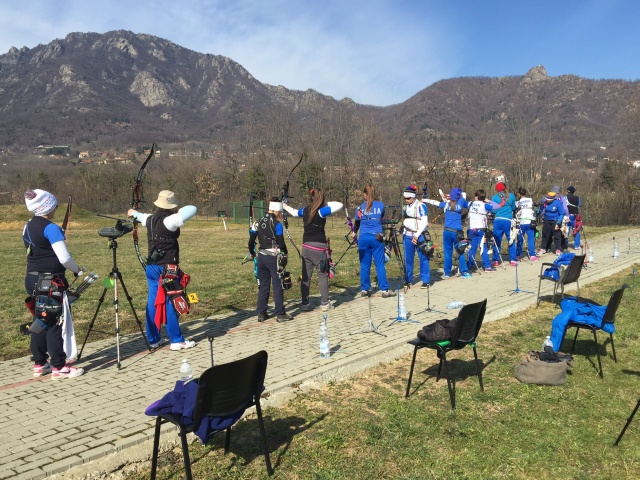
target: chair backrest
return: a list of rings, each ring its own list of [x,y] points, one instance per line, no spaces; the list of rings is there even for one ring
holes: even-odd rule
[[[266,373],[268,354],[264,350],[245,358],[224,364],[213,366],[203,372],[199,379],[197,397],[194,412],[194,424],[198,425],[204,416],[224,417],[232,415],[258,402],[262,391]]]
[[[614,323],[617,310],[620,304],[625,288],[628,288],[628,285],[624,284],[621,288],[613,292],[608,303],[607,307],[603,316],[602,323]]]
[[[455,345],[459,342],[466,344],[475,341],[483,321],[486,310],[487,299],[483,300],[483,301],[463,306],[459,313],[452,335],[452,345]]]
[[[576,282],[579,278],[583,267],[583,264],[585,259],[585,255],[579,256],[575,255],[565,270],[560,280],[561,283],[565,285],[567,284]]]

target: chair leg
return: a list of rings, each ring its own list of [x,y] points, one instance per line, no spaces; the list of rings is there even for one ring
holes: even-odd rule
[[[440,360],[438,367],[436,382],[441,378],[441,370],[443,361],[443,357],[441,357]],[[444,354],[442,353],[441,353],[438,351],[442,356]]]
[[[482,372],[480,364],[477,353],[476,347],[474,345],[473,349],[475,360],[477,371],[477,373],[479,380],[480,387],[481,391],[484,391],[482,375]]]
[[[536,307],[537,309],[540,303],[540,298],[541,284],[542,278],[539,278],[539,284],[538,289],[537,302]]]
[[[576,327],[576,331],[572,345],[571,349],[570,354],[573,354],[577,338],[580,328],[581,327]]]
[[[418,347],[417,344],[414,348],[413,356],[411,364],[410,370],[407,387],[406,391],[405,398],[408,398],[409,395],[412,378],[412,374],[413,374],[416,357],[417,351],[418,351]]]
[[[581,296],[580,295],[580,291],[579,280],[576,280],[577,290],[577,297]]]
[[[596,350],[597,360],[598,358],[599,374],[600,378],[603,378],[603,373],[599,351],[597,337],[597,333],[595,329],[593,329],[594,345]]]
[[[150,476],[151,480],[155,480],[156,476],[157,465],[159,445],[160,433],[160,429],[163,422],[162,421],[161,417],[156,417],[156,422],[155,426],[154,439],[152,458],[151,474]]]
[[[273,470],[270,459],[268,446],[265,427],[264,428],[264,423],[260,405],[259,400],[256,403],[256,411],[258,419],[259,426],[263,442],[263,447],[264,453],[268,474],[271,475],[273,474]]]
[[[634,417],[640,406],[640,401],[639,399],[631,415],[628,419],[617,439],[614,444],[614,446],[617,446],[622,438],[624,434]]]
[[[190,459],[188,445],[186,430],[181,426],[179,426],[182,446],[184,462],[185,470],[186,480],[192,480],[192,475]]]
[[[450,376],[448,369],[448,366],[446,358],[446,353],[443,351],[442,356],[441,363],[444,363],[445,373],[450,399],[452,410],[455,410],[455,394]]]
[[[610,337],[612,349],[614,361],[615,362],[617,363],[617,358],[614,343],[613,336],[614,335],[610,334]]]
[[[231,426],[227,428],[225,434],[225,446],[224,448],[225,454],[229,452],[230,445],[231,427]]]

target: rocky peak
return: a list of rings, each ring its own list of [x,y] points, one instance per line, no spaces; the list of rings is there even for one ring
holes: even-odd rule
[[[523,83],[528,84],[537,83],[548,79],[548,75],[546,70],[544,66],[540,65],[531,68],[526,74],[523,79]]]

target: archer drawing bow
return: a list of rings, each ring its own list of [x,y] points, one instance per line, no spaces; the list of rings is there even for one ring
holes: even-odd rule
[[[148,163],[155,153],[155,143],[153,143],[150,152],[140,169],[137,175],[135,184],[132,190],[132,195],[131,208],[138,211],[140,204],[144,201],[142,179],[144,170]],[[139,239],[137,229],[139,223],[134,217],[133,224],[133,228],[132,233],[135,251],[139,261],[143,269],[146,269],[146,262],[140,252]]]
[[[304,155],[304,151],[301,155],[299,160],[289,173],[286,182],[283,186],[282,191],[282,202],[288,204],[289,196],[289,192],[290,182],[292,175],[295,170],[302,162],[305,154]],[[288,215],[286,211],[287,210],[283,210],[283,223],[288,238],[290,242],[294,247],[298,254],[301,258],[301,253],[299,249],[291,237],[288,226]]]

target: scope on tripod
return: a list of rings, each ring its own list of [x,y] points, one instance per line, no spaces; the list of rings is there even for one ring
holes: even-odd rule
[[[101,228],[98,232],[100,236],[105,237],[112,239],[118,238],[132,231],[134,227],[129,223],[124,224],[122,220],[117,220],[115,227],[109,227]]]

